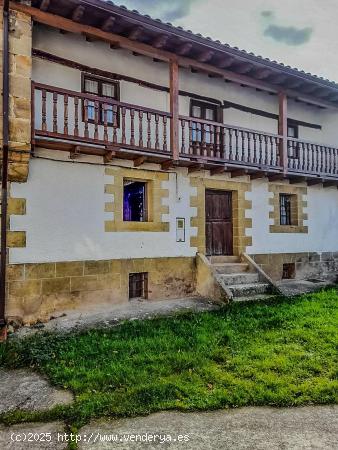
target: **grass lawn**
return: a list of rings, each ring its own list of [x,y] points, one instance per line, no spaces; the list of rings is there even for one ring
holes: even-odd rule
[[[7,423],[32,420],[64,419],[70,426],[78,427],[95,417],[139,415],[165,409],[200,410],[251,405],[273,405],[277,406],[334,403],[338,403],[338,291],[329,290],[292,299],[278,299],[265,303],[233,304],[218,311],[183,315],[171,318],[127,322],[111,329],[93,330],[77,334],[55,335],[37,335],[19,342],[11,341],[0,348],[0,365],[10,367],[31,367],[47,375],[52,383],[74,391],[75,403],[69,406],[58,407],[49,412],[39,413],[12,413],[0,418]]]

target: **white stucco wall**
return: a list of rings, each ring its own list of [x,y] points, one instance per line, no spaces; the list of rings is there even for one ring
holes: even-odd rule
[[[303,209],[308,215],[308,220],[304,220],[304,225],[308,225],[308,233],[269,233],[269,225],[273,223],[273,219],[269,219],[269,213],[274,208],[269,205],[269,199],[273,194],[268,192],[268,182],[263,180],[257,180],[252,183],[252,192],[247,194],[247,198],[252,200],[252,214],[253,226],[252,230],[253,246],[247,248],[248,253],[252,254],[263,253],[287,253],[310,252],[327,252],[338,251],[338,192],[337,188],[324,188],[320,185],[307,188],[307,195],[302,199],[308,201],[308,207]]]
[[[170,222],[170,231],[165,233],[161,232],[105,232],[104,225],[106,220],[112,220],[112,213],[105,212],[105,202],[112,201],[112,196],[104,194],[104,185],[112,183],[112,177],[105,176],[105,166],[70,163],[56,162],[33,158],[30,163],[30,170],[28,182],[23,184],[12,183],[11,196],[27,198],[27,214],[23,216],[11,216],[11,230],[25,230],[27,239],[26,248],[10,250],[10,263],[44,262],[53,261],[93,260],[150,257],[192,256],[196,253],[190,246],[190,217],[193,210],[190,206],[190,196],[193,191],[189,184],[187,177],[182,177],[180,170],[177,175],[177,185],[175,174],[170,174],[170,182],[162,182],[162,188],[169,189],[169,216],[164,215],[163,219]],[[186,242],[176,243],[176,217],[186,218]],[[87,158],[88,161],[97,162],[98,158]],[[51,157],[51,152],[46,151],[42,153]],[[149,164],[142,168],[155,168]],[[64,154],[57,153],[59,159]],[[81,156],[81,161],[86,160]]]
[[[150,58],[132,55],[132,53],[122,49],[112,50],[107,43],[100,42],[87,42],[83,36],[59,33],[54,29],[43,26],[38,26],[34,28],[33,47],[72,61],[110,72],[126,75],[163,86],[169,87],[169,72],[167,63],[156,63]],[[181,67],[179,77],[181,90],[221,101],[225,100],[275,114],[278,114],[278,101],[276,96],[250,88],[246,88],[234,83],[225,83],[223,79],[209,78],[206,74],[194,73]],[[299,127],[300,138],[326,144],[337,145],[338,134],[337,130],[338,112],[332,110],[328,111],[290,100],[289,105],[289,118],[322,126],[322,130],[313,129],[308,127]],[[34,58],[33,63],[33,81],[77,91],[81,91],[81,71]],[[121,101],[140,105],[169,112],[169,97],[167,93],[148,88],[142,87],[137,84],[121,80],[120,84],[121,88]],[[224,110],[224,122],[231,125],[235,125],[267,132],[277,133],[277,121],[249,113],[230,108]],[[190,97],[180,96],[180,114],[189,115]]]

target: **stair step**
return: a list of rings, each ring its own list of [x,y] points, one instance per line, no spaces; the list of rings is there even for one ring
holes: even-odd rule
[[[209,260],[212,263],[210,264],[221,263],[239,263],[240,261],[240,257],[238,256],[211,256],[210,255]]]
[[[237,274],[241,273],[246,272],[250,269],[249,268],[248,264],[244,263],[217,263],[219,264],[214,264],[212,265],[216,272],[216,273],[221,274]]]
[[[235,297],[233,298],[233,302],[243,302],[262,301],[269,300],[275,298],[275,295],[271,294],[259,294],[261,295],[247,296],[239,297]]]
[[[228,287],[234,296],[235,297],[256,296],[256,295],[265,294],[269,292],[270,286],[268,283],[249,283],[247,284],[229,285]]]
[[[232,285],[236,285],[249,284],[258,283],[259,281],[259,277],[258,273],[249,273],[251,272],[245,273],[244,271],[244,273],[222,274],[218,275],[218,278],[221,283],[227,286]]]

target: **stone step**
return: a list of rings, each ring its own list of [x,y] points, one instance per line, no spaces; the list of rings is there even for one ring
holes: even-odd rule
[[[226,286],[233,285],[251,284],[260,282],[259,281],[259,277],[258,273],[242,272],[244,273],[222,274],[218,275],[219,281]]]
[[[257,295],[269,293],[270,285],[267,283],[251,283],[247,284],[229,285],[228,288],[232,293],[234,297],[256,296]]]
[[[224,263],[237,263],[241,262],[239,256],[211,256],[208,258],[211,264]]]
[[[239,297],[235,297],[233,298],[233,302],[244,302],[261,301],[270,300],[276,297],[272,294],[261,294],[259,295],[247,296]]]
[[[247,272],[249,271],[249,267],[248,264],[244,263],[220,263],[216,264],[213,264],[212,266],[217,274],[236,274],[240,273]]]

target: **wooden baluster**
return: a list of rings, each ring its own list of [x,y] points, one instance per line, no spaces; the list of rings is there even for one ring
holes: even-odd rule
[[[94,104],[95,111],[94,122],[94,139],[97,140],[98,138],[98,132],[99,114],[99,105],[98,101],[95,101]]]
[[[104,131],[103,140],[106,142],[108,142],[108,113],[107,108],[108,110],[108,105],[104,104],[103,105],[104,123]]]
[[[317,174],[319,171],[320,166],[319,165],[319,145],[316,145],[316,161],[315,170]]]
[[[55,91],[53,94],[53,132],[56,133],[58,132],[57,113],[57,107],[58,95]]]
[[[239,148],[238,143],[239,145],[238,134],[238,130],[236,129],[234,130],[235,138],[235,160],[238,161],[239,161]]]
[[[253,161],[256,165],[257,163],[257,134],[255,133],[253,133]]]
[[[192,154],[194,153],[194,149],[192,144],[193,140],[193,124],[191,120],[189,122],[189,141],[188,150],[188,154]]]
[[[231,129],[228,129],[229,135],[229,160],[232,160],[233,158],[233,129],[229,128]]]
[[[220,136],[221,140],[220,145],[221,152],[220,157],[222,159],[226,159],[227,155],[226,157],[226,133],[229,131],[223,126],[221,126],[220,129],[221,131]]]
[[[182,142],[181,147],[181,153],[184,154],[185,154],[185,121],[183,118],[181,121],[180,119],[181,127],[181,137],[182,135],[181,142]]]
[[[126,108],[124,107],[122,107],[122,144],[126,144]]]
[[[163,151],[167,151],[168,150],[167,141],[167,117],[165,114],[163,117]]]
[[[220,158],[221,157],[220,148],[220,126],[216,126],[216,158]]]
[[[210,158],[214,158],[215,154],[215,146],[214,148],[215,143],[214,138],[215,140],[214,127],[214,126],[210,124],[206,125],[208,127],[208,131],[209,141],[207,144],[207,154]]]
[[[139,147],[142,148],[144,147],[143,138],[143,111],[139,110]]]
[[[147,146],[150,150],[151,146],[151,113],[149,112],[147,112]]]
[[[89,134],[88,119],[88,100],[86,99],[84,99],[84,123],[85,127],[84,136],[85,138],[89,138]]]
[[[130,145],[134,146],[135,144],[135,134],[134,130],[135,128],[134,119],[135,115],[135,111],[132,107],[130,111],[131,124],[130,133],[131,131],[130,138]]]
[[[44,88],[42,91],[42,131],[47,131],[47,127],[46,112],[46,91]]]
[[[320,146],[320,172],[323,173],[323,166],[324,168],[323,159],[323,146]]]
[[[115,103],[113,106],[113,143],[115,143],[115,145],[118,141],[117,135],[118,121],[118,112],[119,110],[117,105]],[[131,145],[134,145],[134,143],[131,142]]]
[[[158,150],[160,146],[159,143],[159,118],[158,114],[155,114],[155,149]]]
[[[68,94],[65,94],[64,97],[64,135],[68,136]]]
[[[264,164],[267,165],[268,165],[268,137],[265,135],[263,136],[264,140],[264,162],[265,160]]]
[[[206,157],[207,155],[207,148],[206,141],[205,136],[206,138],[206,133],[205,124],[203,123],[201,124],[202,128],[202,155]]]
[[[74,97],[74,136],[79,136],[79,99],[78,97]]]
[[[334,148],[333,153],[334,160],[333,167],[333,174],[336,175],[337,173],[337,150],[338,149]]]
[[[263,148],[262,138],[262,134],[259,134],[259,164],[262,165],[263,163],[263,151],[262,146]]]
[[[241,161],[245,161],[245,142],[246,132],[240,131],[241,139]]]
[[[252,137],[250,132],[248,132],[247,135],[247,152],[246,159],[247,157],[247,162],[253,162],[253,153],[251,147],[251,143]]]

